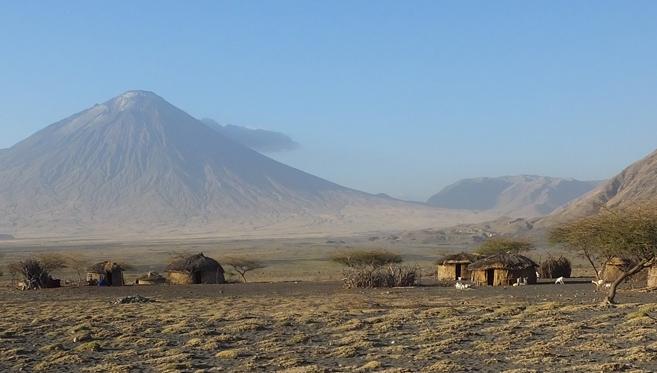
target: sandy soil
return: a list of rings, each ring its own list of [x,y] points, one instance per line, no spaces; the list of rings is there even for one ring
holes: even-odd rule
[[[511,288],[485,288],[466,291],[430,286],[407,289],[371,290],[344,290],[337,282],[291,283],[102,288],[67,288],[25,292],[0,289],[0,371],[283,371],[294,372],[353,371],[448,372],[471,371],[501,372],[590,371],[657,371],[657,294],[623,291],[618,299],[624,304],[614,308],[601,308],[591,284],[541,285]],[[113,299],[134,293],[155,299],[155,303],[111,305]]]

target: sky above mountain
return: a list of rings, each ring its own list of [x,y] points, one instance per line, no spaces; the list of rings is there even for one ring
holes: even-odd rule
[[[608,178],[657,147],[653,132],[657,121],[657,5],[654,1],[452,2],[420,1],[332,2],[268,1],[228,2],[204,1],[150,1],[132,2],[2,2],[0,12],[0,148],[9,147],[51,123],[132,88],[155,91],[199,118],[213,118],[218,122],[282,132],[302,145],[296,150],[273,154],[277,160],[346,186],[375,193],[384,192],[394,196],[422,200],[444,186],[464,177],[535,174],[593,180]]]

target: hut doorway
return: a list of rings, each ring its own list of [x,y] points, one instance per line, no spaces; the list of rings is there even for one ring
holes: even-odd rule
[[[193,275],[193,283],[196,284],[201,284],[202,282],[202,272],[194,272]]]
[[[495,269],[487,269],[486,272],[486,277],[487,285],[490,286],[494,286],[494,279]]]
[[[112,273],[110,272],[106,272],[105,277],[105,281],[106,279],[107,284],[111,286],[113,284],[112,279]]]
[[[459,263],[455,265],[455,280],[459,280],[462,276],[462,264]]]

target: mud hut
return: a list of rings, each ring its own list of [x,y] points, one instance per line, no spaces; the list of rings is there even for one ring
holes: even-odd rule
[[[156,272],[149,272],[145,274],[144,274],[136,279],[136,284],[139,285],[157,285],[166,283],[166,279],[163,276]]]
[[[462,252],[457,254],[449,255],[442,258],[437,261],[436,277],[438,281],[455,281],[459,279],[470,279],[470,273],[468,269],[468,265],[474,262],[482,256],[475,254]]]
[[[220,264],[215,260],[200,253],[192,256],[179,258],[171,262],[167,267],[167,271],[170,284],[208,284],[225,283],[224,270]]]
[[[87,272],[87,280],[88,284],[93,285],[99,284],[107,286],[120,286],[124,285],[123,273],[124,269],[117,263],[110,261],[105,261],[96,264],[90,267]]]
[[[511,285],[519,279],[527,278],[527,284],[535,284],[537,280],[536,269],[538,266],[535,262],[525,256],[514,254],[497,254],[476,261],[468,266],[468,269],[471,273],[471,281],[477,285],[482,286],[504,286]]]
[[[647,283],[647,287],[650,288],[657,288],[657,264],[654,265],[648,269],[648,273],[647,278],[648,276]]]
[[[605,263],[601,273],[601,277],[604,281],[609,283],[613,282],[631,268],[633,262],[629,259],[620,257],[613,257]]]

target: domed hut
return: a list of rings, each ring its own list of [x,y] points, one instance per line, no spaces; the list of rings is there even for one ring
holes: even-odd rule
[[[191,256],[178,258],[174,260],[166,267],[170,284],[216,284],[225,282],[224,274],[224,270],[220,264],[215,260],[205,256],[202,252]]]
[[[117,286],[124,286],[123,268],[119,264],[112,261],[105,261],[96,264],[90,267],[87,272],[87,283],[90,285]]]
[[[613,282],[626,272],[631,268],[633,263],[630,259],[619,257],[613,257],[605,263],[600,276],[605,282],[609,283]]]
[[[136,279],[136,284],[139,285],[157,285],[166,283],[166,279],[163,276],[156,272],[149,272],[145,274],[144,274]]]
[[[536,268],[539,266],[534,261],[524,256],[516,254],[497,254],[476,261],[468,266],[468,270],[471,272],[471,281],[479,286],[506,286],[511,285],[519,280],[526,279],[528,285],[537,283]]]
[[[462,252],[463,253],[454,254],[445,256],[437,261],[436,279],[439,281],[455,281],[459,279],[470,279],[470,273],[468,269],[468,265],[474,262],[481,257],[480,255]]]
[[[571,277],[572,271],[572,266],[570,261],[566,257],[562,256],[556,257],[550,256],[540,264],[539,271],[541,278],[546,278],[553,279],[561,277],[567,278]]]

